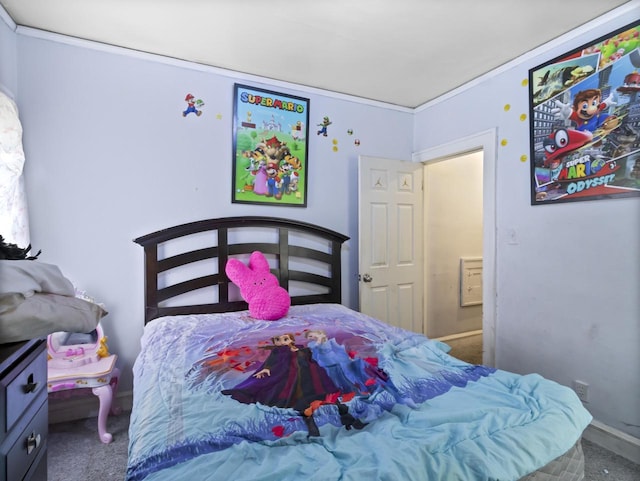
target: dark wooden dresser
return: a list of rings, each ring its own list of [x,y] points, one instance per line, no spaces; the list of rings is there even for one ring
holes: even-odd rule
[[[8,344],[0,344],[0,481],[47,481],[47,443],[48,425],[46,340],[41,339]]]

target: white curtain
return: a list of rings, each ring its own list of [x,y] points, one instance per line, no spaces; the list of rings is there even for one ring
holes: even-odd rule
[[[27,204],[24,185],[23,170],[25,159],[22,143],[22,127],[19,119],[17,106],[14,101],[0,91],[0,233],[4,238],[5,242],[13,243],[22,248],[27,247],[30,241]]]

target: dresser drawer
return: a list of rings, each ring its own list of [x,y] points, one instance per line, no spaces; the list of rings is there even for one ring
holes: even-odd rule
[[[46,351],[42,350],[36,350],[20,362],[9,378],[2,381],[6,386],[3,394],[5,399],[4,405],[5,409],[4,418],[5,432],[10,431],[25,411],[27,411],[32,404],[43,399],[47,394],[47,364]]]
[[[46,454],[48,427],[48,404],[45,402],[18,437],[14,444],[10,447],[6,453],[2,452],[2,458],[0,462],[0,466],[4,466],[4,473],[0,473],[2,475],[6,475],[6,480],[22,480],[29,469],[36,460],[41,459],[40,453]]]
[[[47,462],[47,452],[45,448],[41,449],[37,459],[33,463],[31,467],[27,473],[23,481],[48,481]]]

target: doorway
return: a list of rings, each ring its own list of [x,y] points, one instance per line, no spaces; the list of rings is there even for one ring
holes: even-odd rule
[[[497,144],[497,136],[494,128],[486,131],[414,154],[413,161],[423,163],[426,169],[430,163],[445,162],[473,152],[481,152],[483,165],[482,170],[482,304],[482,318],[481,331],[483,351],[482,358],[483,365],[496,366],[495,350],[496,312],[496,271],[495,267],[496,257],[496,210],[495,195]],[[447,342],[451,344],[455,342],[456,336],[448,336]],[[425,308],[425,323],[429,323],[426,306]],[[425,324],[425,332],[429,332],[431,326]],[[475,334],[480,334],[477,329]]]
[[[473,364],[482,363],[482,254],[483,250],[482,201],[483,151],[476,151],[438,161],[426,162],[424,166],[424,283],[425,306],[424,315],[425,334],[430,338],[445,342],[452,348],[451,352],[453,356]]]

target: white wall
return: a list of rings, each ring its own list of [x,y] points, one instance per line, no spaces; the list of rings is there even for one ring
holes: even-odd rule
[[[30,209],[31,241],[35,249],[42,249],[41,261],[57,264],[75,284],[106,304],[110,313],[104,323],[111,350],[120,356],[123,392],[131,388],[131,368],[138,351],[143,325],[143,251],[131,239],[166,227],[205,218],[245,215],[267,215],[311,221],[352,237],[345,246],[343,303],[357,308],[357,160],[358,154],[410,159],[413,112],[288,85],[267,84],[252,78],[234,78],[231,74],[190,64],[109,49],[28,30],[17,32],[18,79],[20,87],[19,106],[24,129],[25,171]],[[256,206],[231,203],[232,128],[232,102],[234,81],[310,98],[309,186],[307,208]],[[203,115],[182,117],[185,95],[189,92],[204,100]],[[316,136],[314,126],[326,115],[332,119],[328,137]]]
[[[640,13],[638,1],[526,56],[499,70],[418,109],[415,123],[414,152],[442,145],[491,128],[497,128],[499,142],[497,163],[496,202],[497,251],[496,256],[496,366],[520,373],[537,372],[570,387],[575,378],[589,383],[589,401],[586,406],[597,420],[635,437],[640,437],[640,303],[637,296],[640,288],[640,198],[618,199],[539,206],[530,206],[530,165],[520,157],[529,155],[528,88],[525,82],[529,69],[636,20]]]
[[[0,8],[0,89],[7,95],[14,99],[17,95],[17,73],[15,24],[2,8]]]
[[[433,338],[482,329],[482,305],[460,307],[460,258],[465,257],[482,257],[483,250],[482,239],[483,227],[482,196],[483,152],[476,152],[440,161],[425,164],[425,252],[426,268],[425,285],[427,294],[426,305],[426,335]]]

